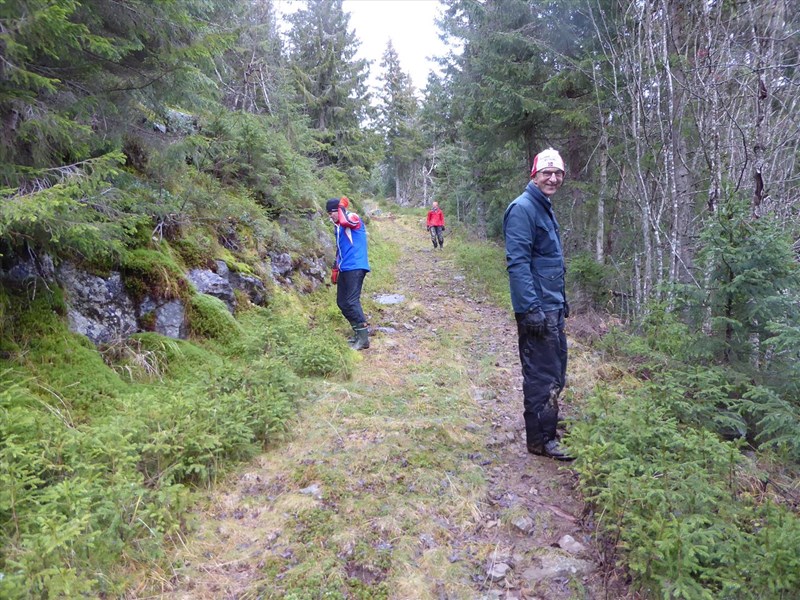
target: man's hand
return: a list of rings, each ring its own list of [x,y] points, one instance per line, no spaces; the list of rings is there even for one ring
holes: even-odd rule
[[[535,309],[525,314],[522,320],[522,324],[530,336],[539,338],[544,336],[547,330],[545,313],[540,309]]]
[[[445,226],[442,226],[442,230],[443,232],[447,229],[446,228]]]
[[[564,306],[564,318],[569,318],[570,316],[570,308],[569,304],[565,299]]]

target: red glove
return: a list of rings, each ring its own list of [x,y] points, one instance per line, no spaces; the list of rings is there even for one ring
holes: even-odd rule
[[[335,285],[338,281],[339,272],[339,268],[337,267],[333,267],[331,273],[331,283]]]

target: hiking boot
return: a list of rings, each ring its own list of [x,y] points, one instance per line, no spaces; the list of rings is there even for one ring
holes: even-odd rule
[[[361,325],[354,327],[355,336],[355,340],[351,346],[352,349],[357,350],[368,349],[370,346],[368,325],[364,323]]]
[[[540,445],[535,445],[529,444],[527,447],[529,453],[562,461],[570,461],[574,460],[574,457],[570,456],[558,440],[554,439]]]

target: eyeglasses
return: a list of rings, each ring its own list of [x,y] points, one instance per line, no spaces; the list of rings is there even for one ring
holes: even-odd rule
[[[539,171],[538,174],[540,176],[544,179],[547,180],[555,176],[557,180],[563,180],[564,176],[564,173],[560,171]]]

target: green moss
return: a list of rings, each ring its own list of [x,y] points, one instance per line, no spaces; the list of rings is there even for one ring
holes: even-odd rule
[[[189,302],[187,313],[190,331],[194,336],[214,339],[227,344],[242,336],[242,330],[240,325],[229,311],[225,303],[216,297],[204,294],[196,294]]]
[[[7,297],[6,333],[21,343],[40,337],[44,337],[65,331],[63,319],[67,312],[63,291],[59,288],[52,288],[48,290],[43,290],[32,299],[23,293],[10,293]]]
[[[20,377],[20,382],[35,396],[49,403],[55,399],[78,421],[86,415],[106,408],[124,390],[124,385],[115,372],[107,367],[94,346],[86,337],[69,332],[63,315],[63,298],[59,290],[54,289],[49,293],[41,293],[33,301],[24,296],[10,296],[9,313],[3,335],[4,356],[15,370],[20,369],[26,374]]]
[[[209,234],[204,230],[196,229],[184,237],[173,241],[171,245],[175,250],[188,268],[211,268],[213,264],[213,258],[217,252],[218,245]]]
[[[247,264],[236,260],[226,261],[230,270],[234,272],[250,275],[253,275],[254,273],[253,269]]]
[[[141,315],[138,320],[139,324],[144,330],[149,331],[155,331],[156,326],[156,322],[157,316],[155,311],[151,311]]]
[[[129,292],[136,300],[140,300],[146,295],[161,299],[187,299],[190,295],[190,286],[184,275],[183,270],[176,262],[172,256],[156,250],[142,249],[137,249],[128,252],[124,255],[121,266],[126,287]]]

